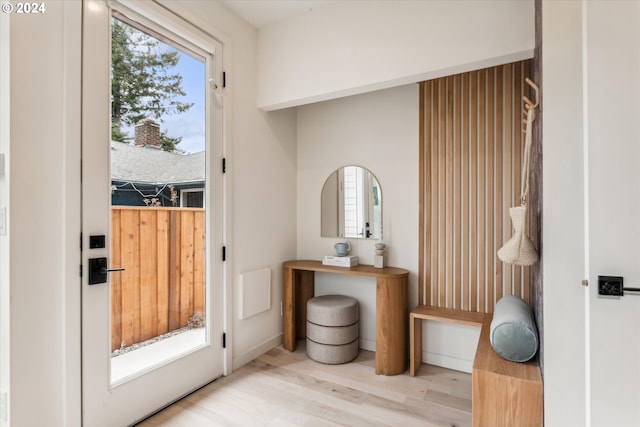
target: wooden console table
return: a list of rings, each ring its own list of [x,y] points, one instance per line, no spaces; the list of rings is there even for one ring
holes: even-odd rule
[[[292,352],[296,347],[296,340],[306,338],[306,305],[308,300],[314,296],[314,273],[319,272],[376,277],[376,349],[375,356],[376,374],[387,375],[401,374],[406,370],[407,354],[406,335],[408,270],[392,267],[378,268],[368,265],[359,265],[352,267],[337,267],[324,265],[319,261],[299,261],[283,262],[283,347]]]

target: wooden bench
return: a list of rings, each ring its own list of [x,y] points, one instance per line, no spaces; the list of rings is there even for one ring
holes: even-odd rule
[[[422,361],[422,326],[423,320],[439,321],[481,327],[480,335],[472,368],[472,415],[474,427],[539,427],[543,425],[542,380],[540,370],[537,361],[518,363],[508,361],[499,356],[493,349],[490,342],[490,326],[492,318],[491,314],[480,313],[426,306],[419,306],[410,312],[410,375],[415,376]]]

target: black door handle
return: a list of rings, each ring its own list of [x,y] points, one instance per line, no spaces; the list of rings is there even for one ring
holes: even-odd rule
[[[125,271],[125,268],[123,267],[118,267],[114,268],[101,268],[101,273],[117,272],[121,271]]]
[[[107,282],[107,274],[111,272],[123,271],[126,269],[121,267],[113,268],[107,268],[107,257],[101,257],[99,258],[93,258],[89,259],[89,271],[88,284],[91,285],[99,284]]]

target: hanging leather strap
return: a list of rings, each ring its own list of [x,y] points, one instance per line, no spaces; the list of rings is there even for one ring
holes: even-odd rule
[[[529,175],[530,153],[532,141],[532,124],[535,118],[535,109],[531,106],[527,106],[527,113],[525,135],[525,142],[523,163],[522,167],[521,188],[521,205],[526,205],[529,188]]]

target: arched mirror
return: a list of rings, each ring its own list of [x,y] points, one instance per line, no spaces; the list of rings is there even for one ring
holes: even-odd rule
[[[345,166],[332,173],[327,179],[323,187],[321,198],[321,237],[357,238],[373,238],[378,239],[382,238],[382,194],[380,184],[374,175],[368,170],[359,166]]]

